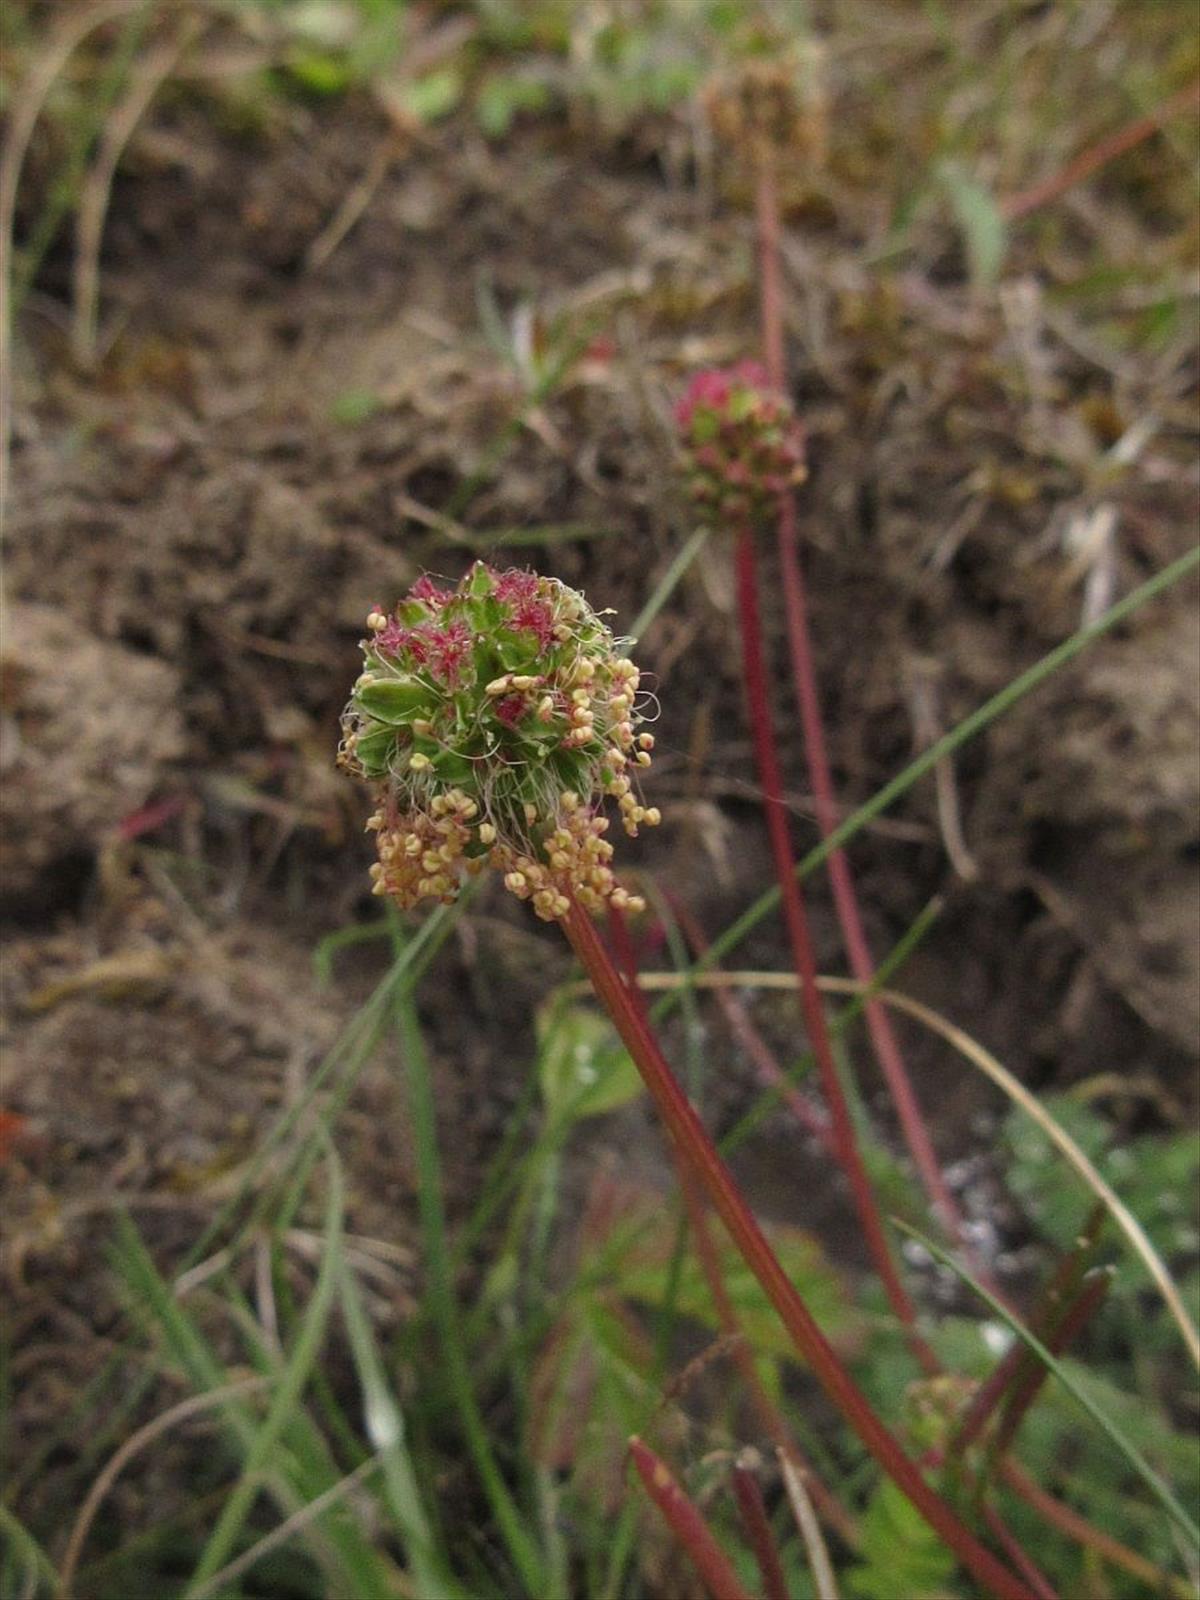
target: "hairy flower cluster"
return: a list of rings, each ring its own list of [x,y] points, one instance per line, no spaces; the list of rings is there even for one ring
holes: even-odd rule
[[[694,375],[674,414],[685,453],[689,491],[711,522],[736,529],[758,516],[805,477],[803,429],[788,399],[772,389],[765,369],[754,361],[744,361],[728,369],[706,369]]]
[[[606,904],[640,910],[643,903],[616,884],[603,801],[612,797],[628,835],[661,821],[658,809],[641,805],[632,776],[650,763],[653,735],[643,731],[638,670],[582,595],[557,581],[522,570],[499,571],[477,562],[453,590],[423,576],[390,613],[376,607],[368,617],[364,668],[344,714],[340,765],[374,784],[379,805],[366,826],[376,834],[378,859],[371,867],[375,891],[407,908],[427,899],[453,901],[465,877],[491,865],[502,873],[506,887],[548,921],[567,915],[573,897],[593,912]]]

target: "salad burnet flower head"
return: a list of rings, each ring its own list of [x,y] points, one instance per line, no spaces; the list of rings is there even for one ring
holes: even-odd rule
[[[735,531],[773,507],[781,496],[806,478],[803,428],[788,398],[772,387],[765,368],[749,359],[727,368],[702,370],[694,375],[674,412],[684,456],[689,490],[706,520]]]
[[[566,916],[573,898],[593,912],[609,904],[629,910],[643,908],[615,879],[604,802],[612,798],[627,835],[660,822],[659,809],[642,805],[634,781],[650,762],[654,736],[641,730],[649,698],[640,691],[640,674],[606,624],[579,593],[556,580],[518,569],[498,571],[479,561],[453,589],[423,576],[390,612],[376,606],[368,617],[363,667],[343,716],[339,764],[372,784],[378,804],[366,827],[376,835],[378,859],[371,868],[375,891],[407,909],[425,900],[453,901],[465,877],[490,866],[502,873],[506,887],[548,921]]]

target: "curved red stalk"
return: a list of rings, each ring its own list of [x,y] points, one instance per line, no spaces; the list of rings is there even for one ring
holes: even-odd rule
[[[817,688],[799,549],[799,534],[794,503],[790,494],[781,497],[778,509],[778,543],[789,653],[818,823],[823,839],[835,830],[839,820]],[[990,1289],[995,1287],[970,1250],[959,1209],[945,1181],[886,1007],[868,996],[864,1008],[869,1035],[897,1113],[901,1131],[927,1195],[950,1232],[968,1254],[976,1274]],[[771,386],[786,394],[777,192],[770,155],[765,151],[759,158],[756,198],[764,359]],[[874,977],[874,964],[864,930],[848,861],[842,850],[832,852],[827,864],[836,911],[853,976],[868,985]]]
[[[1027,189],[1005,197],[998,204],[1004,221],[1012,222],[1056,199],[1119,155],[1132,148],[1159,130],[1165,122],[1190,109],[1200,109],[1200,81],[1195,81],[1169,97],[1152,112],[1133,121],[1087,148],[1061,169]]]
[[[777,1092],[801,1127],[821,1142],[827,1154],[836,1155],[830,1125],[823,1112],[791,1084],[775,1056],[732,990],[720,984],[713,993],[733,1035],[752,1062],[765,1088]],[[675,896],[667,893],[673,912],[694,954],[702,958],[710,947],[696,918]]]
[[[738,600],[745,687],[757,766],[764,795],[764,809],[784,914],[800,988],[800,1002],[811,1046],[816,1058],[838,1158],[849,1181],[864,1237],[893,1309],[907,1329],[914,1354],[928,1374],[938,1371],[937,1359],[917,1331],[915,1309],[900,1278],[855,1137],[851,1116],[835,1063],[823,1006],[817,988],[817,970],[789,835],[780,768],[771,719],[759,612],[753,535],[747,527],[739,534],[736,555]]]
[[[638,1436],[629,1439],[629,1452],[647,1493],[659,1510],[678,1541],[690,1558],[714,1600],[751,1600],[730,1562],[706,1524],[699,1510],[679,1485],[664,1462]]]
[[[915,1465],[867,1401],[825,1337],[780,1264],[695,1111],[679,1085],[586,913],[575,903],[561,925],[633,1059],[678,1149],[684,1154],[742,1256],[774,1306],[804,1360],[866,1448],[978,1581],[1000,1600],[1037,1600],[1028,1586],[1013,1575],[976,1537],[925,1481]]]
[[[850,1547],[856,1547],[859,1533],[852,1517],[825,1487],[793,1439],[785,1421],[762,1382],[752,1352],[746,1340],[724,1278],[719,1255],[693,1170],[676,1144],[672,1143],[672,1151],[697,1255],[724,1335],[733,1337],[732,1354],[761,1427],[779,1449],[783,1450],[809,1483],[811,1496],[819,1513]],[[644,1028],[651,1029],[638,979],[637,958],[623,911],[609,904],[608,911],[609,931],[619,970],[627,986],[631,1005],[636,1008]]]
[[[763,1582],[764,1600],[789,1600],[786,1581],[770,1526],[758,1480],[752,1472],[739,1465],[735,1465],[732,1476],[735,1495]]]

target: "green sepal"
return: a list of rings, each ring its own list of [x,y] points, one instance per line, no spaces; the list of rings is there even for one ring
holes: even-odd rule
[[[471,762],[453,749],[440,749],[436,755],[431,756],[433,767],[439,779],[449,784],[458,786],[469,785],[474,777],[474,770]]]
[[[390,768],[390,759],[396,745],[396,737],[393,729],[385,726],[375,726],[368,732],[359,734],[354,752],[366,775],[371,778],[385,777]]]
[[[357,706],[368,715],[381,722],[395,726],[407,723],[414,717],[432,712],[436,697],[429,686],[414,678],[397,677],[384,679],[360,688],[355,697]]]

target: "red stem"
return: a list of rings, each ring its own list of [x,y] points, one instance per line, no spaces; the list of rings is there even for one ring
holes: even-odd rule
[[[664,1462],[635,1435],[629,1442],[629,1451],[646,1491],[695,1567],[714,1600],[751,1600],[730,1562],[706,1524],[698,1508],[678,1484]]]
[[[733,1035],[751,1060],[764,1086],[777,1092],[802,1127],[819,1140],[829,1154],[836,1155],[829,1123],[823,1113],[791,1084],[775,1056],[732,990],[720,984],[714,991],[717,1002]],[[673,894],[670,898],[672,909],[689,944],[697,957],[704,957],[709,945],[697,920]]]
[[[1116,157],[1149,137],[1174,116],[1200,104],[1200,80],[1176,92],[1151,113],[1135,120],[1087,148],[1060,170],[1025,190],[1000,200],[1000,211],[1005,221],[1012,222],[1056,199]]]
[[[564,931],[640,1072],[675,1143],[687,1159],[742,1256],[774,1306],[803,1359],[873,1457],[976,1578],[1000,1600],[1036,1600],[1029,1587],[1017,1578],[973,1535],[928,1484],[854,1382],[785,1273],[695,1111],[681,1089],[654,1038],[630,998],[588,916],[576,903],[563,921]]]
[[[763,1385],[751,1350],[745,1338],[723,1274],[720,1259],[693,1170],[675,1144],[672,1152],[691,1228],[694,1246],[724,1335],[733,1337],[732,1353],[760,1425],[778,1448],[782,1449],[811,1486],[812,1498],[819,1512],[851,1548],[857,1544],[858,1531],[851,1516],[827,1490],[793,1440],[784,1419]],[[643,993],[639,987],[637,958],[624,914],[611,904],[608,909],[609,932],[619,969],[628,989],[630,1005],[636,1009],[644,1029],[651,1031]]]
[[[1010,1448],[1020,1425],[1048,1376],[1048,1369],[1032,1352],[1024,1351],[1027,1359],[1018,1372],[998,1422],[994,1439],[990,1444],[989,1455],[993,1461],[1001,1460]],[[1044,1341],[1051,1354],[1056,1356],[1069,1347],[1095,1314],[1106,1296],[1112,1281],[1111,1271],[1100,1271],[1088,1282]]]
[[[835,1063],[823,1007],[817,988],[817,971],[790,840],[779,764],[771,718],[759,611],[753,534],[745,528],[738,537],[736,560],[744,679],[757,766],[764,795],[764,810],[800,992],[801,1007],[829,1112],[837,1156],[848,1178],[866,1243],[895,1313],[907,1329],[913,1351],[928,1374],[938,1371],[937,1359],[917,1331],[915,1309],[899,1276],[855,1137],[851,1116]]]
[[[1085,1274],[1101,1228],[1107,1216],[1106,1208],[1099,1201],[1093,1208],[1072,1250],[1060,1259],[1043,1290],[1031,1320],[1032,1328],[1044,1342],[1048,1341],[1061,1317],[1063,1298],[1074,1295]],[[950,1459],[958,1457],[976,1440],[1022,1370],[1029,1362],[1029,1352],[1021,1342],[1014,1342],[989,1377],[975,1393],[947,1450]]]
[[[1186,1581],[1166,1571],[1093,1525],[1079,1513],[1044,1490],[1015,1461],[1007,1460],[1001,1465],[1000,1475],[1005,1484],[1050,1525],[1069,1538],[1096,1552],[1104,1559],[1148,1584],[1154,1593],[1173,1596],[1178,1600],[1194,1600],[1194,1590]]]
[[[1000,1548],[1004,1550],[1039,1600],[1059,1600],[1058,1594],[1049,1580],[1034,1563],[994,1509],[986,1505],[982,1512],[983,1518]]]
[[[733,1485],[741,1516],[762,1577],[764,1600],[789,1600],[787,1586],[758,1481],[754,1473],[736,1464],[733,1470]]]
[[[792,672],[820,832],[824,838],[834,831],[839,821],[819,699],[799,553],[799,535],[794,502],[789,494],[779,498],[778,547]],[[868,997],[864,1007],[869,1035],[898,1115],[901,1131],[927,1194],[953,1236],[965,1247],[963,1220],[943,1176],[889,1016],[880,1001]],[[756,199],[763,346],[766,369],[773,388],[786,393],[778,212],[775,176],[769,155],[759,159]],[[832,852],[827,863],[836,911],[853,974],[858,982],[869,985],[874,975],[874,964],[864,930],[848,861],[842,850]],[[979,1276],[979,1263],[972,1259],[973,1268]]]
[[[817,1511],[851,1549],[857,1546],[859,1534],[853,1519],[822,1482],[793,1439],[783,1417],[771,1399],[761,1379],[751,1349],[743,1333],[721,1271],[720,1260],[692,1169],[676,1148],[676,1163],[697,1253],[723,1333],[734,1338],[730,1349],[761,1427],[778,1449],[782,1450],[804,1478]]]

